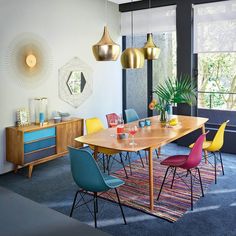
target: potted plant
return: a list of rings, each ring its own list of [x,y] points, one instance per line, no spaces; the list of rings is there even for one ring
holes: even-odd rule
[[[167,113],[172,116],[172,107],[174,104],[185,103],[189,104],[189,105],[193,104],[196,100],[196,83],[193,83],[190,76],[188,75],[181,75],[179,79],[175,79],[169,78],[162,84],[160,84],[154,89],[153,93],[156,95],[157,99],[153,99],[151,103],[149,105],[149,109],[153,110],[156,109],[160,111],[160,120],[164,122],[166,121],[166,113]]]

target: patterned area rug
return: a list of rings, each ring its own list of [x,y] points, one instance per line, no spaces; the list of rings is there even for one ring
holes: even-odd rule
[[[156,200],[167,167],[160,165],[160,160],[156,158],[153,159],[154,173],[154,210],[150,212],[149,205],[149,182],[148,167],[147,163],[143,169],[140,160],[138,160],[132,163],[132,176],[128,171],[129,179],[125,178],[124,170],[122,169],[112,174],[124,180],[125,184],[118,189],[122,204],[142,211],[149,214],[162,218],[171,222],[177,221],[191,206],[190,180],[190,176],[186,176],[186,172],[182,172],[177,169],[177,173],[172,190],[170,187],[173,173],[170,173],[163,188],[159,201]],[[209,164],[202,163],[199,167],[200,168],[203,185],[205,191],[214,180],[214,168]],[[193,192],[193,198],[194,204],[201,196],[201,190],[199,181],[193,178],[194,183]],[[114,201],[116,197],[112,190],[109,193]],[[184,175],[183,180],[179,179],[177,175]],[[195,177],[198,177],[197,173]],[[195,171],[193,173],[195,176]]]

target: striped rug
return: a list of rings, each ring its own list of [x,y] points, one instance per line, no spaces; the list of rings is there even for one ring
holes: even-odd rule
[[[156,158],[153,159],[154,173],[154,210],[150,212],[149,205],[149,184],[148,165],[146,164],[144,169],[139,160],[132,163],[132,176],[128,171],[129,179],[125,178],[123,169],[117,171],[112,175],[116,176],[125,181],[125,185],[122,186],[118,189],[122,204],[142,211],[149,214],[162,218],[171,222],[175,222],[189,209],[191,205],[190,180],[190,176],[183,178],[185,183],[180,179],[176,178],[172,190],[170,187],[173,173],[169,174],[158,202],[156,199],[166,170],[165,166],[160,165],[160,160]],[[204,189],[205,191],[214,180],[214,169],[211,164],[206,164],[202,162],[199,167],[201,172],[201,175]],[[194,204],[201,196],[201,189],[198,181],[194,179],[193,198]],[[117,198],[111,190],[110,194],[113,200]],[[176,171],[180,176],[187,172]],[[104,198],[109,198],[108,196]]]

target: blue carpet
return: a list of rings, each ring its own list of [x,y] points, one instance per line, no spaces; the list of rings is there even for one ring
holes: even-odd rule
[[[223,159],[225,166],[225,176],[220,175],[218,178],[218,185],[212,184],[206,193],[204,198],[201,198],[194,206],[194,211],[187,212],[181,219],[174,223],[170,223],[164,220],[151,216],[130,208],[124,206],[124,211],[127,219],[128,225],[124,225],[121,217],[119,208],[116,204],[102,200],[99,201],[99,206],[104,209],[99,216],[98,225],[100,229],[114,235],[143,235],[141,236],[150,235],[212,235],[217,236],[228,235],[236,235],[236,228],[235,224],[236,220],[236,156],[229,154],[223,154]],[[25,177],[27,173],[27,169],[22,169],[19,174],[8,173],[0,176],[0,185],[16,192],[22,195],[65,214],[69,215],[70,209],[74,195],[77,188],[71,177],[69,161],[68,157],[64,157],[35,167],[32,179],[28,179]],[[82,207],[74,212],[74,218],[93,226],[93,220],[86,207]],[[174,144],[169,144],[161,150],[166,155],[188,153],[188,149]],[[121,168],[117,164],[114,169]],[[133,156],[134,160],[137,157]]]

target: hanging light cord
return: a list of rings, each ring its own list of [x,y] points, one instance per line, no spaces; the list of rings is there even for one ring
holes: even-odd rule
[[[134,34],[133,19],[133,10],[131,12],[131,44],[133,48],[134,38]],[[131,0],[132,8],[133,9],[133,0]]]
[[[105,0],[105,26],[107,26],[108,18],[107,13],[108,15],[108,0]]]

